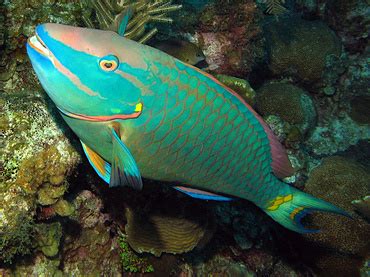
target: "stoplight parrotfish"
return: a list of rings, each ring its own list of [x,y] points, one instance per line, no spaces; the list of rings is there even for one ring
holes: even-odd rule
[[[331,204],[316,198],[284,183],[279,179],[293,174],[293,170],[283,147],[263,120],[240,96],[208,74],[161,51],[125,38],[113,32],[53,24],[43,24],[36,27],[36,35],[28,39],[27,50],[34,69],[43,87],[60,111],[63,118],[80,139],[89,161],[100,177],[112,187],[126,185],[140,190],[143,186],[142,177],[169,182],[177,189],[191,196],[204,199],[225,200],[240,198],[252,201],[275,220],[287,228],[300,233],[316,232],[305,228],[300,222],[302,217],[309,212],[317,210],[347,215],[344,211]]]

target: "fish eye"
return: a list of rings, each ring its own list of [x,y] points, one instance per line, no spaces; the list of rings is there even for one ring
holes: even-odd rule
[[[104,71],[109,72],[116,70],[119,64],[119,61],[117,57],[113,55],[109,55],[102,57],[99,62],[99,64],[100,68]]]

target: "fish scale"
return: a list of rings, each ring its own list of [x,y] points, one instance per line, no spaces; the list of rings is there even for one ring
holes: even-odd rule
[[[156,180],[167,181],[186,194],[202,199],[227,200],[226,197],[210,193],[224,194],[252,201],[283,226],[298,232],[314,232],[303,227],[300,221],[303,216],[313,209],[347,215],[344,211],[331,204],[304,193],[284,183],[278,179],[291,175],[293,171],[284,149],[260,116],[234,92],[209,75],[162,52],[121,37],[114,33],[55,24],[41,24],[36,29],[37,35],[30,38],[27,43],[27,51],[40,82],[60,111],[64,119],[80,139],[89,161],[101,178],[111,186],[127,185],[140,190],[143,185],[141,176]],[[125,25],[120,29],[124,33]]]
[[[269,161],[270,150],[267,138],[262,128],[255,128],[261,124],[248,113],[241,114],[239,106],[234,104],[226,91],[224,95],[216,92],[206,79],[193,76],[189,78],[181,77],[188,73],[189,69],[180,70],[182,66],[170,69],[162,63],[156,71],[159,73],[157,86],[163,88],[163,82],[167,81],[169,76],[172,81],[171,85],[167,86],[167,90],[159,89],[161,92],[153,102],[165,112],[151,115],[140,128],[142,129],[145,143],[140,143],[140,134],[135,134],[137,143],[132,145],[127,141],[134,156],[137,149],[146,149],[146,152],[140,151],[143,159],[151,161],[148,167],[142,166],[142,174],[149,176],[155,176],[159,179],[170,181],[175,175],[187,180],[187,184],[202,188],[213,189],[233,195],[239,194],[245,187],[246,180],[240,180],[237,176],[249,176],[252,180],[270,174],[270,170],[261,167],[261,163],[256,162],[256,155],[253,156],[250,149],[255,149],[256,145],[252,146],[257,140],[244,141],[239,138],[258,137],[260,142],[264,140],[264,144],[257,144],[260,149],[260,156],[265,155],[263,161]],[[179,116],[172,112],[180,112],[161,97],[162,93],[167,93],[166,99],[175,99],[179,102],[184,102]],[[232,161],[238,166],[232,169],[240,169],[229,180],[225,180],[224,176],[228,176],[231,169],[228,164]],[[169,133],[176,133],[175,143],[169,148],[166,138]],[[223,190],[223,185],[231,182],[237,193]],[[225,126],[234,126],[240,126],[231,132],[225,132]],[[188,87],[190,88],[186,95],[178,92]],[[236,116],[229,117],[228,112],[236,110]],[[158,168],[154,169],[152,165],[158,162],[162,165]],[[156,157],[167,157],[160,162]],[[209,109],[199,109],[205,105]],[[208,138],[204,140],[202,133]],[[253,172],[247,168],[254,168]],[[204,105],[198,104],[203,102],[204,98]],[[159,120],[158,116],[164,117]],[[262,169],[265,173],[258,171]]]

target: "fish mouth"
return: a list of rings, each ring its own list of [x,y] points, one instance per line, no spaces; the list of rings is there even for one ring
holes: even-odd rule
[[[35,35],[29,38],[28,39],[27,41],[28,45],[43,56],[50,58],[52,55],[51,51],[50,51],[42,40],[38,35],[37,32]]]
[[[61,113],[67,116],[72,118],[86,121],[99,122],[104,122],[116,120],[121,120],[138,118],[141,114],[142,113],[142,109],[138,110],[131,114],[125,115],[126,114],[106,115],[100,115],[92,116],[86,115],[70,112],[60,108],[61,107],[57,107]],[[142,103],[137,104],[142,108]]]

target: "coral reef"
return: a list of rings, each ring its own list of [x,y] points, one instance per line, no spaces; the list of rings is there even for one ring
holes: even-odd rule
[[[360,273],[361,277],[366,277],[370,275],[370,258],[368,258],[363,264],[362,269],[361,267]]]
[[[21,261],[14,270],[15,271],[10,271],[5,274],[5,276],[50,276],[61,277],[65,276],[60,269],[61,263],[59,259],[52,259],[48,258],[43,255],[37,255],[34,259],[32,267],[27,263]]]
[[[0,49],[2,49],[2,47],[5,41],[5,24],[5,14],[3,0],[1,0],[0,3]]]
[[[42,251],[43,254],[47,257],[53,257],[57,255],[59,251],[59,248],[62,235],[62,227],[60,223],[58,222],[53,222],[55,223],[47,224],[37,224],[35,230],[35,240],[37,244],[37,248]]]
[[[204,263],[199,263],[194,266],[186,264],[183,265],[182,276],[212,276],[243,277],[249,277],[256,276],[255,273],[242,263],[234,261],[230,259],[220,256],[214,256],[211,260]]]
[[[369,220],[370,220],[370,196],[368,195],[358,200],[354,200],[351,202],[352,204],[360,214]]]
[[[202,12],[200,18],[200,22],[196,28],[194,38],[202,49],[211,72],[219,74],[224,74],[239,77],[245,76],[251,72],[253,66],[263,58],[263,42],[261,35],[261,29],[258,24],[259,17],[258,10],[254,2],[250,0],[236,1],[238,0],[229,1],[228,5],[224,5],[224,1],[218,0],[215,4],[207,6]]]
[[[31,216],[23,211],[21,212],[18,211],[19,206],[14,206],[10,211],[1,209],[0,214],[1,221],[0,232],[0,261],[7,263],[11,263],[15,255],[22,255],[29,254],[31,251],[33,240],[34,225],[32,215]],[[5,201],[4,205],[9,201]],[[12,203],[17,204],[16,201]]]
[[[76,212],[70,218],[74,220],[69,221],[65,224],[64,231],[65,236],[63,250],[63,272],[68,275],[83,276],[116,276],[121,275],[121,269],[122,265],[119,256],[119,248],[117,239],[111,235],[114,231],[112,227],[109,223],[110,219],[108,215],[102,212],[103,206],[102,200],[90,191],[84,190],[78,193],[72,204]]]
[[[25,49],[25,43],[28,37],[32,35],[37,24],[48,22],[62,23],[72,25],[76,25],[81,11],[79,6],[70,1],[65,0],[59,1],[49,0],[40,2],[40,1],[27,0],[23,1],[15,0],[17,1],[5,1],[1,10],[1,15],[5,17],[4,22],[4,26],[6,26],[6,35],[4,40],[3,47],[0,52],[0,83],[2,82],[7,89],[15,89],[19,91],[26,89],[29,86],[34,87],[35,79],[32,78],[31,71],[27,71],[30,67],[27,55]]]
[[[340,118],[333,118],[329,121],[325,121],[321,122],[312,130],[312,134],[305,143],[309,150],[313,153],[317,155],[327,155],[334,154],[340,151],[344,151],[352,145],[356,144],[361,140],[366,140],[370,138],[370,130],[369,126],[362,126],[358,124],[345,114]]]
[[[340,41],[336,36],[334,32],[321,21],[308,21],[297,18],[289,18],[265,25],[265,34],[267,41],[267,45],[269,56],[269,67],[273,74],[277,76],[286,76],[293,77],[299,81],[304,82],[317,82],[321,77],[325,68],[327,58],[331,55],[339,56],[341,53],[341,46]]]
[[[127,241],[127,236],[123,234],[121,234],[119,238],[120,255],[124,272],[139,273],[149,273],[154,271],[154,269],[152,265],[148,263],[148,261],[144,258],[139,257],[138,255],[131,250]]]
[[[327,2],[324,17],[332,28],[337,31],[343,42],[346,49],[349,53],[360,53],[366,51],[368,37],[369,33],[368,32],[370,24],[368,8],[369,3],[365,0],[329,0]]]
[[[55,108],[45,97],[32,72],[25,50],[25,42],[28,36],[33,34],[35,26],[42,22],[63,22],[67,24],[75,24],[78,7],[68,1],[48,1],[44,2],[32,1],[1,1],[1,27],[6,26],[6,32],[1,31],[0,60],[0,103],[1,109],[0,122],[2,145],[0,164],[1,171],[0,194],[0,227],[1,239],[0,252],[1,260],[10,263],[16,257],[33,251],[37,225],[34,220],[38,204],[49,204],[57,201],[69,186],[66,180],[81,158],[72,144],[74,142],[65,136],[71,133],[64,128]]]
[[[360,260],[369,255],[370,244],[368,238],[370,231],[370,224],[353,212],[355,208],[351,205],[351,201],[362,197],[368,193],[370,188],[370,175],[368,171],[359,164],[351,160],[337,156],[328,158],[325,158],[320,166],[313,170],[305,186],[305,191],[327,201],[334,203],[345,210],[350,212],[354,219],[343,217],[339,217],[334,220],[331,216],[326,214],[314,215],[310,218],[314,225],[322,227],[324,231],[316,234],[308,235],[307,239],[312,246],[324,247],[314,259],[317,267],[327,275],[338,275],[343,276],[343,272],[346,272],[346,276],[353,276],[358,273],[359,267],[356,268]]]
[[[316,122],[316,110],[312,99],[306,91],[288,82],[270,82],[265,84],[257,90],[256,107],[260,114],[264,116],[274,115],[279,117],[289,124],[289,126],[285,126],[287,137],[290,141],[294,141],[298,140],[306,134],[308,130],[314,126]]]
[[[164,209],[157,203],[150,203],[151,208],[147,207],[148,211],[144,213],[136,209],[127,208],[126,211],[127,224],[125,228],[127,235],[127,241],[134,250],[139,253],[148,252],[160,257],[161,253],[170,253],[175,254],[184,253],[192,250],[200,244],[203,245],[211,238],[214,228],[214,224],[211,213],[203,206],[194,202],[190,202],[192,206],[183,202],[170,209]]]
[[[154,27],[148,31],[146,28],[148,24],[153,22],[166,23],[171,23],[173,22],[172,18],[167,17],[167,14],[181,9],[182,5],[174,5],[168,0],[145,0],[135,1],[129,0],[119,1],[101,1],[103,0],[93,1],[86,0],[81,2],[81,6],[84,11],[82,18],[86,26],[92,28],[96,27],[91,19],[94,15],[99,25],[100,29],[116,31],[121,34],[120,24],[123,19],[122,17],[128,9],[131,9],[132,14],[126,29],[124,36],[130,39],[143,43],[147,42],[158,30],[158,29]]]
[[[2,180],[0,188],[0,195],[3,200],[0,206],[1,214],[0,231],[9,234],[7,239],[8,245],[2,245],[0,252],[14,253],[26,253],[24,243],[16,243],[19,238],[19,232],[32,223],[36,208],[36,202],[42,205],[54,204],[64,193],[68,186],[66,179],[79,161],[79,155],[64,134],[46,106],[46,100],[40,95],[25,91],[20,93],[2,93],[0,97],[3,102],[2,129],[5,138],[2,156]],[[5,250],[13,246],[21,249],[12,251]]]
[[[74,206],[70,203],[67,201],[63,199],[59,199],[52,207],[55,211],[55,213],[61,216],[66,217],[73,215],[73,214],[75,211]]]

